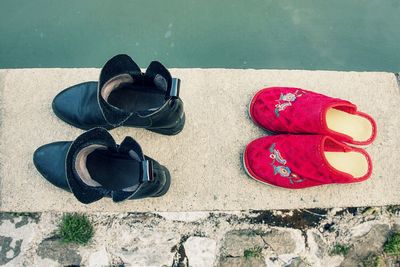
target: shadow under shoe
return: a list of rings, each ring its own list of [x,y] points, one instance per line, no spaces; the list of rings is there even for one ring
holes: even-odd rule
[[[171,178],[168,169],[153,159],[144,155],[138,143],[130,137],[126,137],[121,145],[117,145],[111,135],[104,128],[95,128],[82,134],[74,142],[57,142],[45,145],[36,150],[33,157],[33,162],[38,170],[46,180],[58,187],[73,193],[79,201],[86,204],[91,203],[105,197],[110,197],[116,202],[131,199],[162,196],[168,191]]]
[[[59,93],[53,101],[52,107],[56,115],[66,122],[76,127],[87,130],[96,127],[111,129],[122,126],[145,128],[161,134],[172,135],[179,133],[184,128],[185,118],[182,101],[179,96],[180,80],[172,77],[168,70],[159,62],[153,60],[144,74],[134,61],[128,55],[117,55],[108,61],[101,70],[99,82],[87,82],[72,86]]]

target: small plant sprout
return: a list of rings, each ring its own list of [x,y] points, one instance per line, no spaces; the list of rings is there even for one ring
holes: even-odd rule
[[[58,228],[58,233],[63,243],[74,243],[82,245],[86,245],[92,237],[94,233],[93,227],[90,222],[86,215],[73,213],[74,214],[64,214]]]
[[[262,252],[262,248],[258,246],[256,247],[244,250],[244,257],[247,259],[253,258],[257,258],[261,257]]]
[[[389,237],[384,246],[384,252],[391,255],[395,255],[399,256],[400,254],[400,231],[398,231],[389,236]]]
[[[350,247],[350,246],[342,244],[336,243],[333,247],[330,252],[331,255],[341,255],[345,256],[349,253]]]

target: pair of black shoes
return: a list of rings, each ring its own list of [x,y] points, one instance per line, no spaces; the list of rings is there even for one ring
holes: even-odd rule
[[[73,193],[79,201],[86,204],[91,203],[105,197],[110,197],[116,202],[131,199],[162,196],[168,191],[171,179],[168,169],[153,159],[144,155],[140,146],[133,138],[127,136],[119,146],[107,130],[122,126],[144,128],[157,133],[171,135],[179,133],[184,128],[185,118],[182,101],[179,97],[180,79],[172,78],[169,72],[160,62],[152,61],[144,74],[134,61],[127,55],[117,55],[108,61],[101,70],[99,82],[87,82],[72,86],[59,93],[53,101],[53,109],[56,115],[67,123],[85,130],[92,129],[80,135],[74,142],[57,142],[45,145],[36,150],[33,157],[34,164],[38,170],[49,182],[58,187]]]

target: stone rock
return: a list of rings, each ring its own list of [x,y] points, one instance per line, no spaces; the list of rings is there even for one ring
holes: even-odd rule
[[[118,244],[119,248],[118,249],[112,248],[108,251],[115,256],[120,258],[127,266],[171,266],[175,253],[172,249],[179,241],[176,234],[172,231],[168,232],[168,231],[163,232],[157,231],[153,232],[148,229],[140,232],[135,230],[135,231],[125,229],[121,229],[121,233],[129,235],[126,240]]]
[[[227,257],[221,259],[218,266],[221,267],[266,267],[265,261],[262,257],[258,258],[251,258],[247,259],[243,257]]]
[[[311,266],[305,262],[302,258],[298,257],[294,259],[287,265],[284,267],[306,267]]]
[[[110,265],[109,260],[109,256],[104,246],[102,249],[97,251],[93,253],[89,256],[88,265],[91,267],[97,267],[106,266]]]
[[[58,239],[54,238],[49,238],[51,239],[46,239],[41,242],[38,247],[37,253],[41,258],[46,259],[51,259],[57,262],[61,265],[65,266],[66,265],[80,265],[82,258],[78,251],[78,246],[74,244],[62,244]]]
[[[297,250],[297,246],[296,242],[293,238],[292,234],[289,232],[290,231],[273,229],[271,232],[265,233],[262,237],[265,242],[275,253],[279,255],[282,254],[289,254],[293,253]]]
[[[327,252],[327,245],[325,241],[323,239],[320,234],[314,233],[313,232],[313,236],[315,243],[316,243],[318,248],[317,252],[317,256],[319,257],[323,257]]]
[[[308,250],[308,256],[302,261],[306,260],[306,262],[299,265],[301,266],[305,265],[306,266],[339,266],[342,261],[343,261],[343,257],[339,256],[331,256],[329,253],[329,248],[328,241],[322,236],[318,230],[314,229],[309,229],[311,230],[307,230]]]
[[[400,266],[400,256],[390,255],[380,256],[372,254],[371,255],[361,261],[358,266],[363,267],[390,267],[396,267]]]
[[[320,263],[321,259],[327,254],[327,244],[319,232],[314,229],[312,229],[307,231],[307,236],[309,251],[313,258],[316,262]]]
[[[383,259],[381,257],[380,262],[382,267],[389,267],[396,266],[400,266],[400,256],[396,256],[392,255],[394,256],[388,256]],[[384,264],[382,264],[382,261],[384,261]]]
[[[196,267],[209,266],[213,266],[216,256],[216,241],[212,239],[203,237],[190,237],[184,244],[186,255],[188,259],[190,266]]]
[[[265,245],[263,239],[259,235],[255,234],[253,230],[233,230],[226,233],[223,243],[221,247],[221,255],[223,256],[240,257],[244,256],[244,252],[246,249],[250,249],[258,247],[264,248]]]
[[[350,242],[354,245],[350,249],[348,254],[343,261],[340,266],[357,266],[361,263],[373,257],[382,253],[384,243],[386,242],[388,234],[390,230],[389,225],[383,224],[376,224],[371,227],[370,231],[363,236],[357,237]]]
[[[367,222],[359,224],[355,226],[350,229],[350,235],[354,238],[364,236],[368,233],[369,233],[373,226],[377,224],[376,223],[375,221],[367,221]]]

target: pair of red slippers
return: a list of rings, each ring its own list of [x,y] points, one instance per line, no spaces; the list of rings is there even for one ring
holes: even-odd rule
[[[371,176],[372,168],[372,162],[370,157],[364,149],[346,145],[367,145],[372,143],[376,136],[377,129],[376,124],[372,117],[364,113],[357,111],[357,106],[345,100],[330,97],[298,88],[280,87],[264,88],[256,94],[251,101],[249,109],[250,116],[255,123],[266,130],[278,135],[266,136],[255,140],[248,144],[243,155],[244,167],[249,176],[256,180],[270,185],[293,189],[298,189],[321,185],[339,183],[352,183],[364,181]]]

